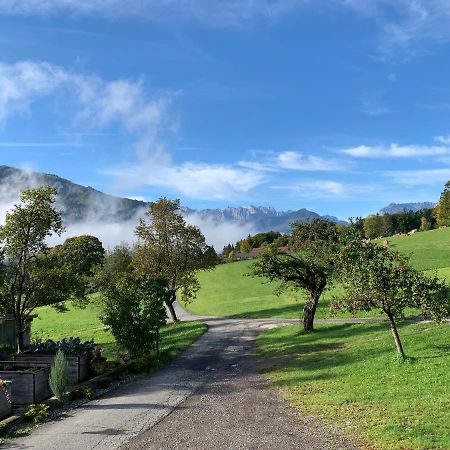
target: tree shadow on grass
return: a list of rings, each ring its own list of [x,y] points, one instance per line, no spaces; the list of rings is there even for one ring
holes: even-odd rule
[[[254,311],[248,311],[233,315],[229,316],[231,318],[287,318],[300,319],[302,315],[303,304],[301,303],[292,305],[288,305],[281,307],[275,308],[277,307],[272,308]]]
[[[284,375],[279,384],[289,386],[316,380],[337,378],[338,374],[332,370],[338,367],[353,364],[369,358],[376,358],[394,351],[388,347],[374,348],[370,346],[370,338],[367,342],[367,352],[355,352],[347,349],[347,344],[351,338],[355,338],[361,335],[369,335],[381,331],[388,333],[389,329],[388,324],[380,322],[368,325],[352,324],[343,324],[319,327],[314,333],[305,334],[300,331],[291,336],[281,335],[269,335],[266,339],[262,337],[262,348],[267,344],[270,352],[277,352],[274,357],[268,352],[261,357],[261,371],[267,373],[282,367]],[[319,372],[314,375],[310,372]]]

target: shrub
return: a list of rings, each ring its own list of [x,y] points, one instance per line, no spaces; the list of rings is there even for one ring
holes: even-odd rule
[[[142,356],[133,360],[130,367],[130,371],[133,373],[142,373],[149,372],[151,368],[151,364],[149,359],[148,356]]]
[[[118,343],[129,351],[131,357],[135,358],[146,355],[150,355],[153,350],[159,351],[160,337],[160,328],[165,324],[166,316],[164,301],[167,297],[167,283],[161,279],[153,279],[133,273],[124,273],[116,282],[105,290],[104,311],[101,319],[105,325],[109,326]]]
[[[63,350],[58,350],[55,358],[51,368],[49,382],[52,391],[56,398],[62,403],[64,402],[65,394],[66,389],[68,380],[68,372],[67,361],[64,354]]]
[[[25,413],[24,412],[24,417],[28,420],[35,423],[41,423],[45,422],[48,418],[49,414],[49,405],[41,403],[39,404],[33,404],[29,405]]]
[[[86,386],[78,386],[78,387],[73,390],[72,389],[71,395],[73,399],[79,399],[86,398],[90,400],[94,398],[95,394],[93,390],[90,387]]]

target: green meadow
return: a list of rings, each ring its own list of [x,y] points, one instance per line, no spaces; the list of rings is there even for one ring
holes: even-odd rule
[[[286,399],[297,408],[345,431],[361,448],[374,449],[450,449],[450,391],[449,387],[450,359],[450,326],[427,323],[400,326],[399,330],[406,352],[412,359],[400,364],[395,358],[395,348],[387,323],[374,323],[361,325],[318,326],[316,332],[306,335],[301,333],[298,326],[289,326],[263,332],[257,340],[257,352],[262,358],[264,375],[280,386]]]
[[[392,237],[388,238],[390,247],[405,255],[410,256],[412,265],[419,270],[423,270],[438,269],[450,267],[450,228],[442,228],[423,232],[419,232],[410,236],[404,237]]]
[[[37,310],[38,317],[32,322],[32,339],[48,339],[59,340],[65,337],[77,336],[84,340],[94,339],[95,343],[103,348],[105,356],[109,359],[115,359],[120,349],[110,331],[105,329],[99,318],[100,309],[98,296],[93,296],[92,301],[85,308],[81,308],[68,305],[69,309],[66,313],[58,313],[53,307],[44,307]],[[188,347],[207,329],[206,323],[198,322],[184,322],[176,324],[168,324],[161,330],[162,338],[161,351],[166,353],[169,358],[174,356]]]
[[[194,302],[183,305],[191,312],[201,315],[211,315],[237,317],[251,317],[297,318],[301,315],[305,297],[303,293],[295,292],[286,292],[279,296],[274,295],[276,283],[266,283],[263,279],[255,278],[248,276],[250,266],[253,261],[239,261],[220,265],[215,270],[199,273],[199,279],[201,287]],[[426,232],[422,232],[406,237],[389,237],[390,247],[410,257],[412,265],[419,270],[438,270],[439,275],[450,279],[450,227]],[[342,287],[335,285],[325,292],[319,304],[316,318],[331,318],[330,305],[333,299],[342,295]],[[336,317],[350,317],[347,312],[339,312]],[[415,310],[407,310],[406,314],[414,314]],[[377,315],[379,311],[373,311],[370,315]],[[362,312],[359,317],[368,314]]]
[[[400,324],[399,331],[409,360],[402,363],[395,359],[395,348],[386,322],[351,325],[316,326],[316,332],[304,335],[298,326],[289,326],[265,331],[258,337],[256,351],[260,358],[262,372],[282,389],[283,394],[290,403],[302,411],[343,430],[363,449],[450,449],[450,393],[449,384],[450,362],[450,326],[427,323]],[[219,265],[215,270],[198,273],[201,287],[195,300],[186,306],[190,311],[202,315],[228,316],[256,318],[261,317],[300,318],[304,299],[303,294],[288,291],[277,297],[274,293],[277,284],[248,276],[251,260]],[[94,295],[92,301],[84,310],[70,306],[68,313],[59,314],[50,306],[37,310],[39,317],[33,321],[33,338],[58,339],[70,336],[78,336],[84,340],[93,339],[102,346],[107,357],[113,359],[120,350],[111,334],[99,320],[99,298]],[[419,233],[408,237],[389,238],[391,247],[411,257],[412,264],[419,270],[434,271],[450,281],[450,228]],[[162,348],[172,357],[186,348],[206,330],[206,325],[199,322],[184,322],[164,327]],[[342,287],[334,286],[324,294],[317,312],[317,318],[330,317],[329,305],[333,298],[342,295]],[[376,311],[362,315],[377,315]],[[340,317],[349,315],[341,312]]]

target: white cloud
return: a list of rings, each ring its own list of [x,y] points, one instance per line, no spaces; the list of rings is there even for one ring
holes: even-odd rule
[[[68,79],[68,74],[60,68],[46,63],[35,63],[25,61],[14,64],[10,64],[0,63],[0,124],[3,124],[7,117],[18,112],[23,113],[29,112],[31,104],[37,99],[48,95],[61,86]]]
[[[340,152],[357,158],[394,158],[392,157],[407,158],[429,156],[441,156],[450,154],[450,147],[442,146],[409,145],[391,144],[388,146],[370,146],[362,145],[355,147],[348,148],[340,150]]]
[[[435,140],[436,141],[443,144],[450,144],[450,135],[439,135],[434,138]]]
[[[296,151],[283,151],[278,153],[272,152],[260,152],[255,155],[261,154],[265,157],[260,156],[258,160],[244,161],[239,162],[239,166],[255,170],[265,172],[270,172],[282,170],[307,171],[315,171],[319,172],[326,171],[340,171],[345,170],[346,166],[343,162],[338,160],[324,157],[301,153]]]
[[[343,197],[347,195],[349,187],[340,182],[328,180],[312,180],[308,181],[303,181],[286,185],[271,186],[274,189],[288,190],[294,192],[298,197],[311,199]]]
[[[45,16],[66,15],[71,16],[101,16],[111,19],[123,17],[136,17],[159,21],[178,20],[191,20],[215,26],[234,26],[256,18],[262,18],[272,20],[284,15],[310,1],[306,0],[217,0],[213,1],[209,0],[1,0],[0,5],[0,14],[28,16],[32,15]]]
[[[178,164],[173,164],[168,155],[163,152],[157,155],[149,155],[139,160],[138,164],[116,168],[106,172],[116,177],[120,187],[137,185],[163,188],[170,192],[180,193],[189,198],[217,200],[239,199],[264,181],[263,175],[257,171],[245,170],[231,166],[216,164],[209,164],[189,162]]]
[[[0,63],[0,124],[4,123],[12,115],[19,113],[30,113],[33,103],[42,98],[57,95],[65,95],[70,99],[70,103],[77,108],[77,120],[82,122],[84,128],[100,128],[114,124],[120,124],[130,133],[141,133],[146,139],[153,138],[165,125],[166,111],[171,99],[171,94],[150,96],[141,81],[133,81],[123,79],[108,81],[96,76],[81,74],[66,70],[61,67],[44,62],[21,61],[13,64]]]
[[[207,164],[194,162],[172,163],[170,154],[166,151],[162,142],[162,135],[167,131],[172,132],[175,126],[169,115],[168,110],[174,94],[169,93],[150,95],[142,80],[132,81],[123,79],[108,81],[96,76],[71,72],[47,63],[25,61],[14,64],[0,63],[0,110],[0,122],[4,123],[11,115],[24,112],[31,112],[33,103],[40,98],[61,95],[69,98],[74,108],[75,122],[85,129],[104,129],[110,126],[121,126],[135,143],[135,155],[130,158],[135,161],[106,172],[116,177],[116,186],[122,189],[139,186],[148,186],[159,187],[191,198],[214,199],[229,199],[238,198],[262,183],[263,177],[260,172],[221,164]],[[4,143],[4,146],[15,145],[17,143]],[[30,143],[34,146],[40,144]]]
[[[392,179],[396,183],[400,184],[406,187],[411,187],[423,185],[442,185],[450,179],[450,168],[445,168],[441,169],[410,170],[388,171],[383,172],[383,175]]]
[[[406,60],[425,51],[420,45],[430,41],[439,42],[450,41],[450,3],[446,0],[397,0],[393,2],[389,0],[340,0],[341,4],[376,22],[380,30],[378,47],[379,57],[384,60],[389,60],[399,57]]]

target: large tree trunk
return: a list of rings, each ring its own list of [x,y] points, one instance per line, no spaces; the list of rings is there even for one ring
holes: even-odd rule
[[[391,331],[393,336],[397,351],[403,359],[405,355],[399,335],[397,329],[394,318],[390,312],[387,312],[387,317],[388,315]]]
[[[176,300],[176,292],[172,292],[170,299],[166,300],[166,302],[165,302],[170,314],[173,321],[174,322],[179,322],[179,320],[174,309],[173,304]]]
[[[303,328],[306,333],[312,332],[314,329],[314,319],[316,311],[320,296],[323,291],[323,288],[318,292],[314,292],[310,293],[310,298],[309,302],[305,305],[304,309],[303,318]]]

